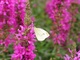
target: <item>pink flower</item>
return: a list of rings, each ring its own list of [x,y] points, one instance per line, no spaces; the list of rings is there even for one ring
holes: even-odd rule
[[[70,58],[67,54],[64,56],[64,60],[71,60],[71,56]]]
[[[68,10],[71,5],[71,0],[63,0],[65,1],[59,0],[49,0],[46,5],[46,11],[49,16],[52,20],[54,25],[53,27],[52,34],[51,32],[54,43],[62,44],[63,43],[67,40],[68,34],[70,30],[71,26],[70,27],[70,22],[72,18],[72,17],[69,11]],[[55,33],[56,36],[54,36]],[[55,27],[56,29],[54,29]],[[56,30],[56,32],[54,31]]]
[[[0,3],[0,8],[1,6],[0,11],[0,33],[1,31],[0,36],[0,45],[4,44],[5,46],[6,47],[7,47],[11,44],[13,44],[14,48],[14,52],[11,56],[11,60],[34,60],[35,56],[36,56],[34,52],[35,48],[34,44],[35,42],[35,38],[34,31],[33,26],[34,28],[33,21],[32,22],[30,25],[26,25],[24,21],[25,20],[26,10],[26,5],[27,1],[25,0],[1,0]]]
[[[79,51],[77,52],[76,52],[75,56],[73,58],[66,54],[64,57],[64,60],[80,60],[80,51]]]
[[[3,40],[0,40],[0,45],[3,45]]]

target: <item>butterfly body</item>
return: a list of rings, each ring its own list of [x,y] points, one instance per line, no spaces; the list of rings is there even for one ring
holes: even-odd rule
[[[42,28],[38,28],[34,27],[34,31],[37,39],[39,41],[44,41],[48,36],[49,38],[49,33],[43,29]]]

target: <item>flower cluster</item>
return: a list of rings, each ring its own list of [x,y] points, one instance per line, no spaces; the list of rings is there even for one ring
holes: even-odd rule
[[[53,48],[56,48],[57,46],[56,45],[59,44],[58,46],[59,46],[60,45],[65,51],[70,53],[68,50],[68,48],[72,49],[72,55],[70,55],[74,57],[70,57],[70,56],[66,54],[66,57],[65,55],[64,60],[79,60],[80,58],[80,54],[79,56],[80,52],[78,52],[76,56],[75,52],[76,54],[76,41],[74,41],[73,36],[74,34],[75,36],[75,34],[72,29],[74,26],[74,24],[76,21],[75,15],[78,13],[78,6],[77,8],[78,4],[80,4],[80,2],[79,2],[80,0],[73,0],[74,1],[70,0],[48,0],[46,6],[46,11],[49,17],[52,21],[53,27],[52,25],[51,35],[53,39],[55,45],[56,47]],[[59,47],[57,48],[59,51]],[[77,40],[77,38],[74,39]],[[79,42],[79,37],[78,40]]]
[[[46,11],[51,19],[52,19],[53,23],[52,33],[51,31],[51,33],[55,44],[56,43],[61,44],[66,41],[67,37],[68,37],[68,33],[70,29],[70,22],[72,18],[71,17],[70,12],[69,14],[68,10],[71,4],[71,0],[51,0],[47,2]],[[48,9],[48,7],[49,7],[49,8]]]
[[[17,46],[15,43],[14,48],[14,54],[12,54],[12,60],[18,60],[16,59],[23,60],[34,60],[35,56],[36,56],[33,51],[34,51],[35,47],[34,44],[35,40],[34,39],[35,37],[33,28],[33,24],[32,23],[29,27],[28,25],[27,29],[31,29],[30,30],[26,32],[27,33],[26,36],[24,32],[25,32],[26,28],[25,30],[26,27],[20,26],[21,28],[21,30],[18,30],[18,34],[16,34],[16,38],[18,39],[17,43],[18,41]]]
[[[25,0],[1,0],[0,3],[0,8],[1,6],[0,11],[0,45],[7,47],[11,44],[13,44],[14,53],[11,55],[11,60],[34,60],[34,59],[36,55],[34,53],[35,48],[34,43],[35,42],[34,38],[35,38],[33,26],[34,27],[33,22],[32,21],[30,25],[25,24],[25,19],[26,11],[26,7],[27,1]]]
[[[76,52],[76,53],[75,57],[70,57],[70,56],[66,54],[64,57],[64,60],[80,60],[80,51]]]
[[[15,29],[16,31],[15,27],[16,29],[16,18],[15,14],[16,16],[15,12],[16,14],[15,10],[15,6],[14,6],[16,2],[12,0],[6,1],[8,0],[1,0],[0,3],[1,8],[0,9],[0,40],[3,42],[1,44],[5,45],[7,48],[9,44],[11,44],[14,39],[11,37],[16,33]]]

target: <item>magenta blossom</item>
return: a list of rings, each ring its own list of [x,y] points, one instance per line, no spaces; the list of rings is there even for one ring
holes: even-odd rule
[[[76,54],[73,58],[66,54],[64,57],[64,60],[80,60],[80,51],[79,51],[77,52],[76,53]]]
[[[12,55],[11,56],[11,60],[34,60],[34,59],[36,56],[34,52],[35,48],[34,44],[35,42],[35,38],[34,31],[33,26],[34,28],[33,22],[31,19],[31,24],[29,25],[25,24],[25,20],[26,10],[27,0],[1,0],[0,3],[0,8],[1,6],[0,11],[0,45],[3,45],[8,48],[9,45],[12,44],[13,44],[13,48],[14,50]]]
[[[62,44],[67,40],[68,34],[70,30],[71,26],[70,27],[70,22],[72,18],[72,17],[69,11],[68,10],[71,5],[71,0],[49,0],[46,5],[46,11],[48,15],[52,20],[54,25],[53,24],[53,29],[51,35],[52,33],[52,36],[54,43]],[[55,28],[56,28],[56,29],[55,30]]]

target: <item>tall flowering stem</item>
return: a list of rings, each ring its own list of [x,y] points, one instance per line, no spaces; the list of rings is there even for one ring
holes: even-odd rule
[[[71,4],[71,0],[55,0],[57,1],[53,0],[49,0],[51,1],[48,1],[46,8],[46,10],[49,16],[52,20],[53,21],[53,25],[51,33],[53,38],[54,43],[57,44],[57,42],[60,46],[62,44],[67,40],[69,31],[70,29],[70,22],[72,18],[71,19],[71,15],[68,11],[69,8]],[[65,5],[65,3],[66,3],[66,4]],[[48,8],[49,7],[51,8]]]
[[[69,33],[70,33],[70,30],[72,26],[71,25],[73,22],[75,22],[75,19],[72,17],[75,16],[76,13],[72,13],[75,12],[76,9],[76,12],[77,12],[77,9],[75,8],[75,10],[70,10],[72,5],[72,3],[73,5],[75,4],[75,0],[73,1],[72,0],[48,0],[46,5],[46,11],[49,16],[52,19],[53,22],[52,23],[53,23],[52,30],[51,32],[52,37],[55,44],[59,44],[59,45],[62,45],[65,44],[66,40],[68,40],[69,39]],[[76,1],[77,4],[78,0]],[[74,4],[73,4],[74,3]],[[74,8],[74,7],[73,8]]]
[[[14,51],[12,55],[11,53],[11,60],[34,60],[35,56],[36,56],[34,52],[35,48],[34,43],[35,43],[35,39],[33,38],[35,38],[34,31],[33,27],[34,27],[33,21],[29,18],[31,18],[31,14],[30,11],[31,13],[30,9],[29,0],[1,0],[0,3],[1,8],[0,9],[0,45],[5,47],[6,48],[7,46],[7,49],[9,45],[12,44],[13,44],[13,49]]]
[[[72,0],[74,1],[70,0],[48,0],[46,6],[46,11],[49,17],[52,21],[53,26],[52,27],[51,34],[54,44],[55,44],[54,48],[56,48],[57,47],[58,53],[60,49],[58,49],[60,48],[56,46],[58,43],[58,46],[62,47],[62,48],[66,50],[64,51],[68,51],[66,52],[70,54],[69,49],[69,47],[72,51],[71,57],[74,57],[76,54],[76,43],[73,38],[72,29],[74,26],[74,24],[76,21],[75,15],[78,13],[78,5],[80,5],[80,0]],[[66,59],[69,60],[69,57]],[[66,56],[68,56],[67,54]]]

